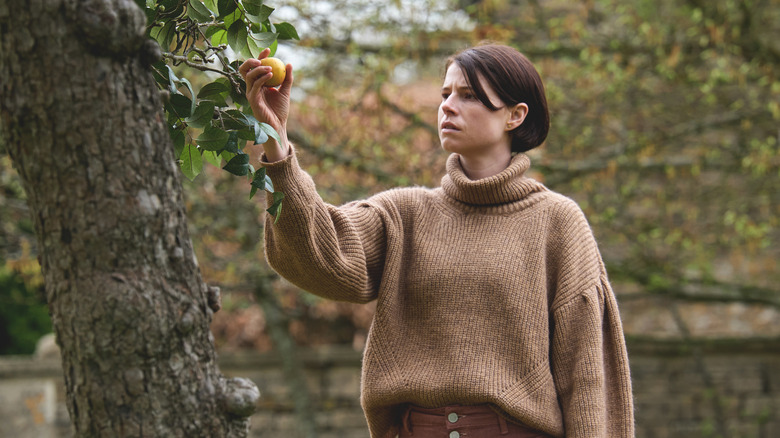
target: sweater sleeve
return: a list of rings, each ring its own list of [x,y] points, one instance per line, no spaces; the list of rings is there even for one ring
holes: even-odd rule
[[[606,277],[606,273],[602,273],[597,285],[573,297],[553,310],[553,328],[551,350],[551,360],[556,387],[563,414],[566,438],[626,438],[634,436],[633,405],[630,374],[624,338],[616,300]]]
[[[365,201],[354,202],[338,207],[325,203],[316,191],[313,179],[299,166],[294,151],[286,159],[273,163],[263,163],[275,189],[286,194],[278,221],[267,214],[265,225],[265,253],[267,261],[276,272],[300,288],[323,297],[336,300],[363,303],[376,299],[384,257],[385,235],[383,217],[376,204]],[[273,200],[267,199],[269,205]]]

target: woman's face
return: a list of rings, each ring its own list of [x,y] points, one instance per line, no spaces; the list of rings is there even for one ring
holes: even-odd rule
[[[442,146],[446,151],[456,153],[468,157],[488,157],[508,153],[511,148],[511,141],[507,127],[507,123],[509,119],[509,111],[489,84],[480,76],[480,82],[490,100],[499,110],[493,111],[483,105],[468,86],[464,75],[457,63],[452,63],[447,70],[442,87],[442,100],[438,112],[438,121],[439,135]]]

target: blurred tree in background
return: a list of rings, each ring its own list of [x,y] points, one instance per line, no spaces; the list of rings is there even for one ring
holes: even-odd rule
[[[780,45],[768,36],[777,31],[780,9],[776,1],[751,2],[741,1],[696,2],[646,1],[625,2],[592,1],[555,7],[529,2],[525,8],[509,5],[510,11],[499,16],[513,18],[498,20],[497,11],[477,7],[475,14],[503,24],[516,32],[510,37],[542,67],[553,106],[553,128],[537,164],[548,184],[577,198],[588,214],[605,250],[612,276],[640,284],[645,291],[706,296],[710,298],[778,302],[777,240],[778,196],[780,161],[777,154],[780,84],[777,67],[780,60]]]
[[[288,127],[304,168],[312,174],[325,201],[338,204],[400,185],[438,186],[446,157],[438,142],[436,117],[444,60],[453,52],[487,39],[509,44],[526,53],[540,71],[547,87],[553,125],[545,145],[531,153],[533,175],[552,189],[577,199],[592,224],[622,306],[632,299],[662,307],[672,301],[647,300],[650,296],[700,303],[744,303],[780,309],[780,230],[780,157],[778,143],[780,119],[780,41],[780,0],[652,1],[441,0],[376,2],[368,0],[294,0],[273,5],[275,17],[295,25],[302,39],[294,45],[280,44],[277,56],[295,65],[294,105]],[[197,166],[184,158],[186,203],[189,227],[204,280],[223,289],[223,310],[215,315],[211,327],[221,350],[282,351],[290,385],[300,385],[302,380],[289,377],[295,370],[294,345],[350,344],[362,349],[374,307],[326,301],[302,292],[277,277],[266,265],[262,250],[264,203],[261,194],[249,200],[250,180],[229,175],[218,167],[233,156],[210,151]],[[41,332],[48,330],[32,225],[19,182],[0,143],[0,339],[10,339],[0,353],[28,353]],[[195,75],[182,66],[172,68],[168,85],[177,88],[229,82],[211,73]],[[180,111],[190,110],[178,132],[198,126],[207,110],[197,111],[180,95],[166,106],[170,123]],[[177,155],[194,150],[198,132],[174,137]],[[211,34],[236,44],[239,31],[222,29]],[[249,162],[256,164],[261,146],[246,146]],[[219,92],[239,102],[236,91],[222,86]],[[305,390],[292,391],[304,395],[295,408],[306,412]],[[693,333],[677,318],[683,338]],[[310,416],[299,425],[311,428]],[[219,114],[235,114],[223,106]],[[720,404],[716,392],[711,404]]]
[[[294,0],[278,6],[275,15],[295,25],[303,39],[294,46],[280,45],[278,56],[296,66],[295,102],[289,126],[291,139],[301,151],[302,164],[313,175],[325,200],[337,204],[398,185],[437,185],[446,159],[437,142],[436,117],[443,60],[454,51],[487,39],[514,45],[536,63],[546,84],[553,124],[546,144],[532,154],[534,176],[580,203],[592,223],[611,275],[623,296],[653,294],[695,300],[780,305],[779,239],[780,193],[780,155],[778,149],[780,110],[779,44],[780,4],[777,0],[661,1],[634,0],[530,1],[513,0],[395,2]],[[270,349],[263,312],[256,302],[257,278],[271,278],[281,306],[293,318],[288,328],[301,344],[352,343],[359,348],[371,318],[371,307],[328,302],[303,294],[273,276],[262,259],[262,198],[247,199],[248,182],[208,167],[193,183],[185,182],[190,223],[205,279],[223,287],[225,309],[216,316],[212,327],[222,348]],[[35,255],[14,251],[14,261]],[[6,214],[3,229],[17,227]],[[255,164],[259,146],[249,152]]]
[[[401,184],[438,185],[445,157],[437,144],[436,115],[443,60],[452,52],[487,39],[515,45],[537,65],[545,81],[553,119],[547,144],[532,153],[534,175],[553,189],[575,198],[589,217],[613,279],[625,299],[657,295],[696,302],[747,303],[780,307],[779,271],[780,159],[778,144],[780,113],[780,43],[774,37],[780,30],[780,1],[753,1],[521,1],[461,1],[454,10],[444,2],[394,2],[390,5],[356,1],[290,2],[284,11],[305,36],[298,46],[286,52],[305,61],[296,71],[297,101],[290,125],[290,137],[300,150],[304,167],[313,175],[325,200],[337,204]],[[288,309],[299,316],[292,329],[301,343],[346,342],[351,327],[358,347],[370,320],[370,307],[325,302],[292,291],[282,295]],[[255,335],[263,314],[242,301],[243,329],[218,318],[219,330],[239,335],[224,341],[230,345],[265,346]],[[212,238],[213,246],[224,246],[225,238]],[[328,22],[332,11],[340,11],[339,18]],[[331,322],[327,331],[319,330],[319,324]]]

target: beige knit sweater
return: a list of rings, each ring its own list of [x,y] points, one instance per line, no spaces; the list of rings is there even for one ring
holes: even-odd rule
[[[524,175],[531,162],[524,153],[514,156],[509,167],[496,176],[474,181],[467,179],[455,154],[448,157],[446,173],[439,188],[399,188],[338,207],[322,202],[310,177],[299,166],[294,153],[283,161],[265,165],[275,187],[287,194],[279,221],[266,221],[265,249],[268,262],[277,272],[302,289],[330,299],[362,303],[378,300],[363,360],[361,398],[372,438],[393,438],[405,403],[427,407],[489,403],[510,418],[556,437],[614,438],[634,436],[630,372],[618,308],[590,227],[576,203]]]

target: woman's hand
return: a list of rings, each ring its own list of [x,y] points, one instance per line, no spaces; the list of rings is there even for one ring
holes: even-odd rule
[[[272,137],[265,143],[264,148],[267,160],[271,162],[278,161],[285,158],[289,153],[289,147],[286,130],[287,121],[290,105],[290,93],[293,81],[292,68],[291,64],[286,65],[286,75],[284,81],[279,88],[265,87],[264,84],[272,77],[271,68],[260,64],[260,60],[267,57],[270,53],[270,49],[265,49],[259,55],[257,59],[247,59],[239,68],[239,72],[245,81],[247,87],[246,96],[256,119],[273,127],[280,135],[283,144],[278,144]]]

